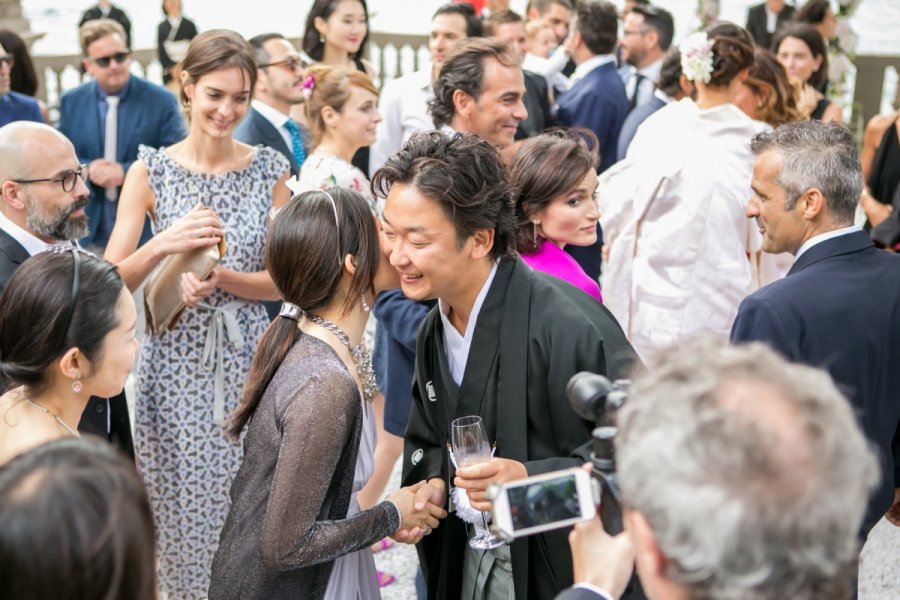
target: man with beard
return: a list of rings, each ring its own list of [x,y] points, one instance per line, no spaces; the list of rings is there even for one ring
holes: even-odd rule
[[[268,33],[255,36],[248,41],[254,50],[258,71],[251,107],[243,121],[235,128],[234,138],[250,145],[261,144],[275,149],[288,159],[292,176],[297,174],[305,159],[309,137],[307,129],[290,117],[292,107],[304,103],[303,86],[305,75],[305,65],[296,49],[282,34]]]
[[[58,245],[75,244],[88,233],[88,218],[85,212],[90,192],[86,184],[88,173],[88,165],[79,165],[74,146],[66,137],[51,127],[40,123],[18,121],[0,128],[0,291],[20,265],[31,256]],[[132,456],[133,450],[129,417],[124,392],[110,399],[92,397],[85,409],[79,427],[80,431],[99,435],[115,442]]]
[[[626,81],[626,93],[632,108],[646,104],[653,98],[656,85],[660,78],[664,56],[671,44],[674,33],[674,23],[672,15],[664,9],[648,5],[637,4],[624,17],[622,38],[618,41],[622,59],[628,66]]]

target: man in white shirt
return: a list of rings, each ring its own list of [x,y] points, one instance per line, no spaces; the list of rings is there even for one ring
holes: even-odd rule
[[[290,118],[291,107],[304,103],[303,86],[306,66],[295,48],[283,35],[275,33],[256,35],[248,41],[254,50],[258,69],[258,75],[250,111],[234,131],[235,139],[251,145],[263,144],[277,150],[289,160],[291,175],[296,175],[305,159],[308,140],[307,128]]]
[[[79,164],[73,143],[52,127],[39,123],[19,121],[0,128],[0,291],[20,265],[30,257],[55,245],[74,244],[88,232],[88,218],[85,212],[90,192],[87,186],[88,166]],[[109,399],[92,397],[86,407],[78,430],[105,437],[133,456],[130,422],[124,392]]]
[[[667,10],[649,5],[636,4],[624,18],[622,37],[619,41],[621,52],[621,59],[630,66],[628,77],[625,79],[626,93],[632,108],[645,104],[651,99],[660,75],[664,56],[670,47],[674,33],[674,23],[672,15]]]
[[[454,4],[449,3],[440,7],[433,16],[428,46],[431,57],[430,66],[389,81],[382,89],[378,108],[383,120],[378,124],[375,143],[370,147],[370,173],[374,173],[392,154],[399,150],[415,132],[433,130],[434,124],[428,109],[428,103],[434,96],[433,85],[448,55],[458,42],[464,39],[483,36],[483,26],[470,4]]]

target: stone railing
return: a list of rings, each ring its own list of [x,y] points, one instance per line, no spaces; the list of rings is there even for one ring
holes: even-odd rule
[[[372,32],[369,43],[369,59],[377,71],[376,83],[380,89],[386,81],[422,67],[428,62],[427,36]],[[900,56],[880,56],[858,55],[855,60],[857,69],[856,82],[853,99],[856,110],[852,120],[855,129],[879,112],[886,82],[885,68],[893,65],[900,73]],[[34,56],[35,66],[43,76],[44,85],[39,88],[38,96],[50,107],[52,121],[58,114],[58,100],[61,93],[80,84],[85,76],[81,72],[79,55]],[[135,73],[157,83],[161,82],[162,71],[156,57],[156,49],[134,50],[131,70]],[[294,45],[300,49],[301,38],[292,38]]]
[[[408,72],[418,69],[428,61],[427,36],[378,33],[373,31],[369,43],[369,59],[374,66],[378,75],[376,83],[380,89],[386,81]],[[43,85],[39,87],[38,97],[47,104],[51,112],[51,119],[55,122],[58,117],[59,98],[62,93],[79,85],[86,77],[81,71],[81,56],[77,54],[69,55],[37,55],[33,57],[36,69],[42,77]],[[137,75],[161,84],[162,70],[157,58],[156,49],[141,49],[133,51],[131,71]],[[301,48],[301,38],[290,39],[296,47]]]

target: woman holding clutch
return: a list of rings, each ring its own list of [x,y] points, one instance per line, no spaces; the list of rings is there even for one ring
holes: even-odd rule
[[[269,322],[260,300],[277,298],[272,281],[264,269],[263,256],[269,210],[289,201],[287,160],[271,148],[246,146],[231,138],[234,128],[247,111],[256,76],[255,59],[249,46],[237,33],[221,30],[204,32],[192,41],[183,64],[181,99],[190,124],[186,140],[162,150],[143,147],[127,175],[119,203],[117,219],[105,256],[117,264],[128,287],[135,290],[165,257],[217,245],[224,235],[228,247],[218,266],[205,281],[188,271],[177,283],[187,307],[171,330],[146,337],[139,358],[135,423],[135,448],[154,511],[158,536],[159,588],[171,598],[205,598],[213,554],[228,508],[228,486],[241,461],[241,449],[225,438],[222,429],[224,417],[236,407],[256,344]],[[139,249],[137,243],[146,213],[153,219],[155,237]]]

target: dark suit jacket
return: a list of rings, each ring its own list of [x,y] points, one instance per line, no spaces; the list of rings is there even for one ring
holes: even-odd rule
[[[767,31],[767,19],[765,9],[765,2],[751,7],[748,11],[746,28],[750,33],[759,47],[769,49],[772,41],[773,35]],[[783,9],[778,15],[776,21],[776,31],[793,17],[795,9],[792,5],[786,3]]]
[[[126,43],[127,47],[131,48],[131,23],[126,13],[119,7],[113,5],[107,17],[119,23],[124,28],[126,35]],[[99,6],[95,6],[88,9],[83,13],[78,25],[79,29],[86,22],[103,18],[103,14]]]
[[[871,498],[862,531],[867,532],[891,505],[895,487],[900,487],[900,256],[877,250],[868,235],[861,231],[840,236],[813,246],[799,257],[785,278],[769,285],[748,296],[741,304],[731,332],[732,342],[762,340],[790,360],[824,368],[828,371],[853,405],[865,433],[880,450],[884,480]]]
[[[255,109],[251,108],[245,117],[234,130],[234,139],[252,145],[262,145],[270,147],[276,150],[286,157],[290,163],[290,169],[291,175],[296,175],[300,168],[293,155],[292,149],[288,147],[280,133],[273,124]],[[308,143],[308,137],[305,130],[300,125],[301,137],[306,148]]]
[[[157,148],[169,146],[183,139],[187,132],[174,96],[168,90],[132,75],[118,108],[117,160],[127,172],[137,155],[139,145],[145,145]],[[98,85],[94,80],[67,92],[61,97],[59,129],[74,145],[79,161],[85,164],[104,156],[104,126],[100,121],[98,109]],[[93,242],[100,246],[105,246],[110,231],[104,231],[112,224],[107,222],[100,228],[105,211],[106,194],[104,188],[89,184],[92,193],[90,201],[85,210],[89,218],[90,234],[80,242],[85,246]],[[140,242],[145,242],[150,236],[149,219]]]
[[[114,442],[130,456],[134,455],[130,421],[124,391],[110,399],[91,397],[84,411],[78,428],[80,432],[94,434]],[[0,229],[0,292],[4,288],[13,274],[23,262],[29,258],[29,254],[18,242],[2,229]]]
[[[552,125],[552,119],[547,80],[542,76],[523,70],[526,93],[523,100],[529,116],[519,124],[515,137],[518,140],[536,135]]]
[[[0,96],[0,127],[15,121],[31,121],[43,123],[44,119],[40,111],[40,107],[37,100],[29,96],[10,90],[7,94]]]
[[[601,159],[597,173],[601,173],[616,162],[617,144],[620,131],[630,107],[622,80],[617,71],[614,63],[606,63],[593,70],[575,84],[570,90],[559,97],[556,119],[557,125],[568,127],[584,127],[593,131],[599,139]]]

